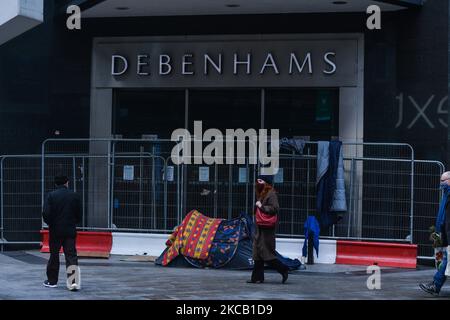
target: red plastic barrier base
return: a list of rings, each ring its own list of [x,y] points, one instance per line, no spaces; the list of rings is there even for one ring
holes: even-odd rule
[[[417,245],[392,243],[370,242],[346,241],[337,240],[337,253],[336,260],[336,264],[363,265],[376,265],[389,267],[410,268],[416,268],[417,264]]]
[[[112,246],[112,232],[77,232],[76,248],[78,256],[83,257],[92,257],[109,258]],[[49,253],[49,235],[48,230],[41,230],[42,241],[41,244],[41,253]]]

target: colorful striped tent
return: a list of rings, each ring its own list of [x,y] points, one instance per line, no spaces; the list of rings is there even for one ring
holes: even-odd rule
[[[227,220],[209,218],[194,210],[187,214],[183,221],[175,230],[166,243],[167,247],[161,255],[156,261],[156,265],[176,267],[218,268],[241,269],[252,269],[253,267],[251,235],[253,231],[253,224],[250,216],[243,214],[238,218]],[[289,266],[291,270],[300,268],[301,264],[299,260],[294,260],[285,258],[278,255],[279,259]]]

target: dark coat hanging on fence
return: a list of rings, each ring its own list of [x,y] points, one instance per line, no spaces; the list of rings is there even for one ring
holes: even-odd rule
[[[346,211],[345,188],[343,178],[343,165],[341,147],[342,149],[342,142],[338,141],[333,141],[329,142],[319,142],[318,148],[317,181],[316,180],[317,195],[316,199],[317,203],[317,214],[320,222],[321,228],[325,229],[337,223],[339,218],[336,212],[342,212]]]

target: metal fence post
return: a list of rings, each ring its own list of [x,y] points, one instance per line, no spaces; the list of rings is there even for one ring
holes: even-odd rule
[[[347,237],[350,237],[351,232],[351,228],[354,212],[353,214],[354,206],[353,191],[354,185],[353,187],[354,181],[355,160],[354,158],[351,159],[350,172],[350,176],[349,197],[349,205],[347,233]]]
[[[143,161],[142,156],[143,150],[143,146],[140,146],[139,165],[139,193],[138,199],[139,197],[138,204],[138,211],[139,217],[138,221],[139,229],[143,228],[142,227],[143,213],[143,199],[142,195],[143,189],[143,182],[142,184],[143,176]]]
[[[167,175],[168,163],[168,159],[164,159],[164,182],[163,180],[164,188],[163,204],[164,224],[164,230],[167,230],[168,209],[167,207],[168,203],[167,204],[168,200],[167,198],[168,196],[168,187],[167,183],[168,181]]]
[[[44,201],[45,201],[44,197],[45,193],[45,148],[47,140],[46,140],[42,143],[41,152],[41,210],[43,210],[44,206]],[[42,218],[42,228],[41,226],[42,230],[44,226],[44,222]]]
[[[188,180],[187,178],[188,170],[187,166],[183,163],[182,168],[182,175],[181,180],[182,178],[181,184],[182,182],[181,191],[181,196],[182,194],[181,201],[180,220],[180,224],[182,222],[184,214],[185,211],[187,206],[188,190]]]
[[[151,157],[152,161],[152,171],[151,176],[152,182],[151,187],[152,185],[152,204],[153,222],[153,228],[157,229],[156,206],[156,183],[155,178],[156,180],[155,167],[155,157],[153,156]]]
[[[247,212],[249,212],[249,190],[250,176],[250,172],[249,161],[247,161],[246,164],[246,175],[245,180],[246,178],[245,195],[245,207]]]
[[[293,157],[292,158],[292,164],[291,171],[292,169],[291,182],[291,233],[293,236],[294,232],[294,211],[295,213],[294,206],[294,202],[295,184],[294,186],[295,180],[295,154],[296,153],[292,152]]]
[[[413,244],[414,235],[413,237],[414,230],[413,228],[414,226],[414,220],[413,222],[414,216],[414,164],[414,150],[411,148],[411,174],[411,197],[410,204],[411,202],[410,215],[410,243]]]
[[[176,185],[177,191],[177,224],[180,224],[181,222],[181,215],[182,197],[182,190],[180,189],[181,181],[182,180],[181,177],[183,174],[182,169],[183,163],[180,167],[180,165],[177,165],[177,187]]]
[[[76,181],[76,168],[75,157],[72,157],[72,168],[73,184],[73,191],[76,192],[77,192]]]
[[[218,210],[218,196],[216,190],[218,190],[218,168],[216,163],[214,166],[214,174],[213,199],[213,212],[214,218],[217,218]]]
[[[111,207],[112,196],[111,192],[113,191],[112,187],[111,170],[111,160],[112,162],[111,155],[111,141],[108,141],[108,149],[106,162],[107,164],[107,186],[108,190],[106,190],[107,194],[107,207],[108,223],[107,228],[111,228],[112,227],[111,223],[112,217],[112,205]]]
[[[2,157],[0,161],[0,181],[1,197],[0,202],[1,200],[0,221],[0,241],[4,241],[4,192],[4,169],[3,162],[4,158]],[[3,246],[3,242],[1,246],[1,250],[3,253],[4,244]]]
[[[86,221],[85,217],[86,213],[86,209],[85,184],[86,178],[85,180],[86,175],[85,156],[83,156],[82,159],[82,213],[83,211],[82,218],[82,224],[83,228],[86,228]]]
[[[252,185],[252,190],[255,190],[255,185],[258,174],[259,166],[259,161],[258,164],[254,164],[253,167],[253,177],[251,187]],[[252,196],[252,201],[251,205],[252,215],[254,219],[254,208],[256,201],[256,192],[252,191],[254,192],[251,192]]]
[[[227,208],[228,214],[228,219],[232,219],[232,215],[233,197],[233,185],[232,187],[233,181],[233,174],[232,176],[233,170],[232,172],[233,168],[232,165],[229,165],[229,174],[228,185],[229,183],[228,190],[228,210]],[[216,191],[215,193],[217,193]],[[217,165],[216,166],[217,168]]]
[[[310,150],[311,149],[307,148],[307,156],[308,156],[306,160],[307,162],[307,173],[306,192],[306,216],[309,217],[309,204],[310,198],[309,200],[310,194],[309,196],[310,188],[309,190],[310,180],[310,160],[309,158],[310,154]]]
[[[108,179],[110,179],[108,186],[110,190],[108,190],[108,195],[109,199],[108,204],[108,213],[109,217],[108,222],[108,228],[112,228],[113,224],[114,210],[114,197],[115,187],[114,189],[115,181],[115,163],[116,141],[112,140],[110,144],[108,141],[108,157],[107,162],[109,167],[108,170]]]

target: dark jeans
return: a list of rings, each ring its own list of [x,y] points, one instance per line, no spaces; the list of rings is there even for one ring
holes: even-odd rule
[[[445,272],[447,264],[448,259],[447,252],[444,252],[444,254],[443,259],[439,268],[434,277],[434,284],[435,284],[438,291],[440,291],[446,280]]]
[[[256,282],[254,281],[259,281],[263,282],[264,280],[264,270],[265,262],[262,260],[255,260],[254,262],[254,266],[251,278],[251,281]],[[280,261],[277,259],[272,259],[274,260],[266,261],[266,262],[269,266],[273,268],[278,272],[283,275],[285,273],[290,269]]]
[[[50,258],[47,265],[47,275],[48,281],[52,284],[56,284],[58,281],[60,263],[59,256],[60,248],[63,247],[66,263],[66,269],[72,265],[78,265],[78,261],[76,247],[76,237],[57,237],[50,235],[49,243],[50,249]]]

